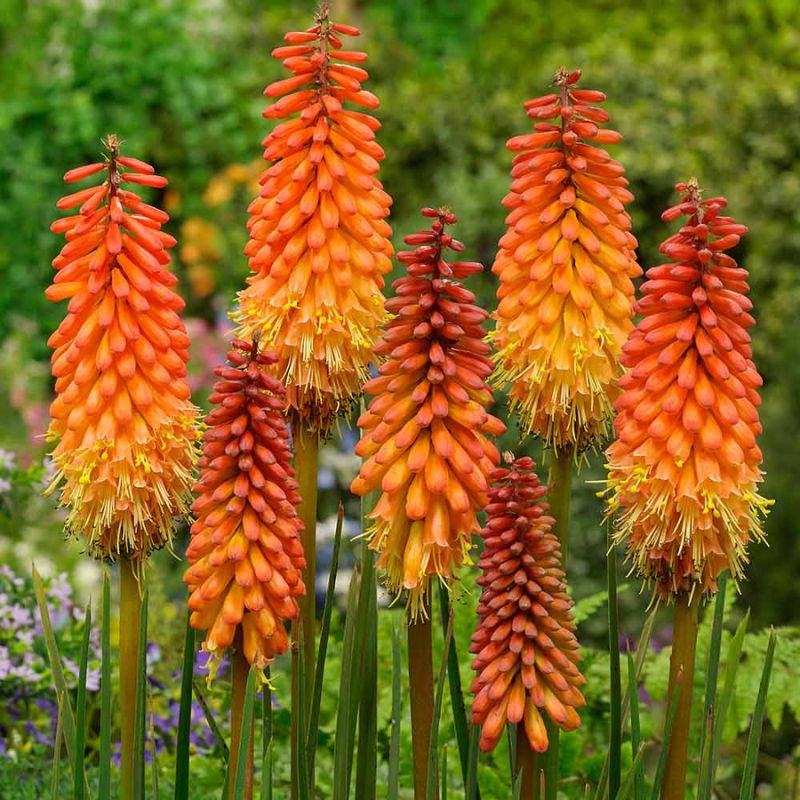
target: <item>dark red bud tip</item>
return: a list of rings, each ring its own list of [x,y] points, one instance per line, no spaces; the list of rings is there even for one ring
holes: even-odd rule
[[[421,215],[425,217],[432,218],[439,218],[439,212],[435,209],[428,207],[426,207],[421,210]]]
[[[566,80],[566,85],[571,86],[577,83],[580,79],[582,74],[582,70],[576,70],[569,74]]]

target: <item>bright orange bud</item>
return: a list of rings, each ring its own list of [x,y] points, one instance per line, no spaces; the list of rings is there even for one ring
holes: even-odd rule
[[[198,496],[192,508],[196,516],[187,553],[190,566],[183,577],[190,591],[191,626],[207,632],[203,648],[216,657],[232,644],[240,627],[245,657],[260,668],[289,647],[284,622],[298,616],[296,597],[305,593],[301,572],[306,563],[299,534],[302,526],[295,509],[300,500],[290,461],[289,435],[284,418],[284,388],[276,378],[264,372],[276,362],[274,355],[257,352],[257,345],[235,340],[226,364],[214,369],[219,378],[209,399],[216,407],[207,415],[201,460],[201,477],[193,489]]]
[[[668,238],[659,249],[672,261],[649,269],[636,310],[643,317],[624,346],[623,364],[631,370],[620,381],[623,392],[617,403],[617,440],[608,449],[609,511],[618,511],[616,522],[617,539],[626,542],[629,554],[641,576],[654,579],[662,595],[692,591],[715,592],[719,573],[728,568],[735,580],[742,576],[749,539],[763,539],[762,520],[771,504],[759,495],[762,455],[755,441],[761,430],[758,413],[760,377],[753,362],[749,330],[754,325],[746,280],[748,273],[723,251],[736,245],[747,229],[720,213],[728,202],[720,196],[704,200],[695,180],[675,187],[684,195],[680,203],[663,214],[665,220],[689,217],[678,233]]]
[[[69,299],[67,316],[50,338],[56,397],[51,405],[48,438],[58,442],[52,454],[57,470],[51,489],[61,484],[60,504],[70,506],[67,529],[86,538],[89,552],[97,558],[144,558],[153,549],[171,543],[175,515],[186,513],[194,459],[196,408],[191,404],[186,372],[189,339],[179,313],[185,304],[171,288],[178,281],[169,269],[169,250],[176,242],[160,228],[169,219],[164,212],[144,203],[127,185],[165,186],[166,182],[147,163],[119,156],[119,140],[111,134],[105,142],[109,152],[105,162],[70,170],[64,178],[71,183],[102,172],[103,184],[71,193],[56,204],[62,210],[79,207],[79,213],[57,220],[50,229],[66,235],[67,243],[53,263],[58,273],[45,295],[54,302]]]
[[[248,255],[253,273],[234,316],[243,339],[258,331],[278,356],[276,371],[287,386],[287,406],[312,426],[325,432],[339,411],[346,408],[360,391],[384,321],[383,275],[391,269],[391,229],[386,220],[392,200],[376,178],[384,152],[374,139],[380,124],[369,114],[345,108],[346,103],[370,110],[379,106],[376,96],[361,88],[368,75],[358,64],[366,59],[365,53],[343,50],[340,35],[359,35],[354,27],[331,24],[324,6],[316,25],[304,32],[286,34],[288,45],[272,52],[294,76],[269,85],[264,93],[277,100],[263,112],[268,119],[285,119],[266,137],[264,158],[273,164],[261,174],[262,193],[250,206]]]
[[[536,120],[533,133],[510,138],[508,147],[514,153],[511,190],[502,203],[511,210],[493,269],[500,279],[494,338],[497,346],[495,381],[500,388],[510,385],[510,404],[521,416],[523,428],[556,449],[587,446],[606,433],[620,372],[620,349],[632,325],[633,278],[641,274],[633,252],[637,244],[625,206],[632,200],[622,168],[600,145],[619,142],[620,134],[600,127],[609,115],[596,105],[606,99],[602,93],[576,87],[579,72],[569,74],[562,68],[555,77],[556,92],[527,102],[528,115]]]
[[[430,575],[450,579],[471,546],[470,537],[477,528],[476,514],[486,504],[489,474],[500,457],[489,437],[503,433],[505,426],[485,410],[493,398],[485,380],[493,369],[482,324],[489,314],[475,305],[475,296],[456,281],[482,269],[482,265],[471,262],[446,262],[443,257],[446,248],[459,252],[465,247],[445,231],[445,225],[455,223],[457,217],[447,210],[423,209],[423,215],[434,220],[430,229],[407,236],[404,241],[418,249],[399,253],[397,258],[408,267],[408,275],[393,282],[396,296],[385,304],[394,315],[376,352],[388,359],[363,389],[375,397],[359,420],[363,435],[355,452],[366,459],[351,488],[359,496],[380,489],[381,497],[370,516],[375,521],[369,545],[379,553],[378,565],[386,571],[388,586],[395,591],[408,590],[412,615],[422,612]]]
[[[546,751],[549,743],[541,712],[545,711],[555,725],[568,732],[581,724],[576,709],[585,703],[579,688],[585,681],[576,664],[581,660],[572,614],[573,602],[568,594],[559,541],[551,531],[554,519],[546,514],[549,506],[541,500],[548,490],[540,484],[530,457],[516,459],[509,453],[503,455],[508,466],[493,470],[484,540],[484,549],[479,565],[483,573],[478,581],[483,590],[477,610],[479,621],[469,650],[476,655],[472,665],[478,674],[471,687],[475,697],[472,708],[473,722],[482,726],[481,749],[488,752],[497,745],[506,723],[522,723],[533,751]]]

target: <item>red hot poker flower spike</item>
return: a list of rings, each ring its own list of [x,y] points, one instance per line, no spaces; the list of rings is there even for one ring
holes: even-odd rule
[[[482,270],[480,263],[444,261],[445,250],[462,251],[465,247],[444,229],[457,220],[449,210],[423,209],[423,215],[433,220],[431,228],[405,237],[405,242],[417,249],[398,253],[398,260],[407,265],[408,275],[394,282],[395,297],[387,302],[387,309],[395,314],[376,353],[388,359],[363,389],[375,397],[359,421],[363,434],[355,452],[366,459],[351,488],[359,496],[380,488],[381,497],[370,516],[375,522],[369,545],[380,554],[378,565],[385,570],[389,587],[395,591],[408,590],[411,614],[420,614],[431,574],[450,579],[470,548],[470,536],[477,527],[476,514],[486,503],[489,473],[500,457],[489,437],[503,433],[505,426],[485,410],[493,398],[485,380],[493,369],[482,324],[489,314],[475,305],[475,297],[456,280]]]
[[[536,120],[533,133],[510,138],[507,146],[515,153],[510,194],[502,202],[511,210],[492,271],[499,276],[496,339],[496,385],[509,387],[510,407],[519,411],[524,431],[541,437],[546,445],[559,449],[583,448],[605,434],[617,393],[621,348],[632,326],[633,278],[641,274],[634,251],[637,244],[625,206],[632,201],[622,167],[602,147],[622,140],[617,132],[601,127],[609,116],[599,105],[606,99],[602,93],[577,87],[580,72],[561,70],[555,75],[555,92],[525,103],[529,115]]]
[[[376,176],[385,154],[375,139],[380,123],[368,113],[378,107],[378,98],[361,87],[368,77],[362,66],[367,53],[342,49],[341,35],[358,36],[358,29],[330,22],[327,5],[322,5],[317,24],[305,31],[286,34],[287,45],[272,52],[294,76],[269,85],[265,93],[274,100],[264,116],[281,121],[265,140],[264,158],[272,162],[261,177],[262,193],[250,206],[248,254],[252,273],[234,316],[243,339],[258,331],[278,356],[276,371],[287,386],[287,407],[308,425],[325,433],[338,413],[359,394],[384,323],[383,275],[391,270],[391,229],[386,219],[392,202]],[[351,104],[365,111],[344,107]]]
[[[178,281],[169,268],[173,238],[160,229],[169,217],[162,211],[143,202],[131,188],[140,185],[162,188],[168,183],[147,163],[120,155],[120,141],[112,134],[106,140],[107,160],[68,171],[64,177],[69,183],[102,173],[104,183],[69,194],[57,203],[58,209],[79,211],[52,224],[51,231],[65,234],[67,242],[53,263],[58,273],[45,295],[54,302],[69,299],[66,317],[49,339],[56,395],[52,405],[48,439],[58,441],[52,454],[57,470],[53,488],[62,483],[60,503],[70,506],[66,529],[87,538],[89,552],[96,557],[114,559],[121,555],[137,561],[172,541],[175,516],[187,512],[196,443],[196,414],[186,377],[189,339],[179,313],[185,304],[172,288]]]
[[[216,659],[234,640],[237,628],[241,626],[245,658],[260,668],[289,647],[283,622],[298,616],[297,597],[305,593],[301,572],[306,563],[299,534],[302,526],[295,509],[300,500],[290,461],[289,433],[284,418],[283,387],[279,381],[265,372],[277,359],[269,353],[257,353],[257,345],[235,340],[226,364],[214,369],[219,379],[209,400],[216,406],[207,416],[201,461],[201,476],[194,489],[198,496],[192,508],[196,516],[187,553],[190,566],[183,577],[190,589],[191,626],[208,632],[203,647]]]
[[[759,495],[762,455],[755,438],[760,434],[758,387],[763,383],[752,360],[750,328],[755,324],[748,295],[747,273],[725,251],[735,246],[747,229],[721,213],[727,202],[722,196],[704,200],[695,180],[677,185],[684,198],[662,216],[667,221],[688,217],[681,229],[662,244],[660,251],[672,261],[649,269],[636,310],[643,317],[623,348],[623,364],[631,370],[619,381],[623,391],[617,402],[617,440],[607,449],[609,512],[616,512],[617,540],[624,542],[639,574],[655,581],[663,597],[680,592],[715,592],[720,571],[729,569],[735,581],[742,576],[749,539],[763,539],[762,520],[771,503]]]
[[[476,655],[472,665],[478,674],[471,687],[475,697],[472,708],[473,723],[482,725],[480,748],[487,752],[497,745],[506,723],[522,723],[532,749],[542,753],[549,745],[541,710],[563,731],[573,730],[581,724],[576,709],[585,703],[579,688],[585,681],[577,667],[580,657],[572,614],[573,602],[567,592],[558,539],[550,530],[555,520],[547,515],[548,505],[541,500],[548,490],[539,483],[531,457],[515,459],[511,453],[505,454],[506,466],[492,471],[487,526],[482,532],[485,548],[479,564],[483,574],[477,581],[483,588],[478,608],[479,622],[469,651]]]

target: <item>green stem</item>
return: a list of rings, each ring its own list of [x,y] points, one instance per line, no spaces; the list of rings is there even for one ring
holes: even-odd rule
[[[535,800],[539,795],[539,768],[537,754],[531,747],[523,724],[518,722],[516,733],[516,747],[515,768],[520,784],[520,791],[519,796],[520,800]]]
[[[549,512],[556,519],[553,531],[558,538],[561,546],[562,566],[565,572],[568,548],[572,469],[574,457],[574,446],[559,450],[553,449],[549,477],[549,491],[547,499],[550,507]],[[542,758],[544,777],[544,800],[556,800],[557,796],[559,772],[559,728],[545,719],[549,743],[548,749]],[[529,796],[534,799],[539,797],[539,782],[534,780],[533,793]]]
[[[432,645],[432,628],[430,616],[430,599],[426,598],[421,615],[416,621],[408,620],[408,656],[410,691],[414,793],[415,800],[426,800],[427,794],[428,766],[434,706],[434,687]]]
[[[235,796],[236,777],[235,770],[239,757],[239,751],[244,733],[243,728],[244,707],[250,666],[243,652],[241,632],[236,635],[232,657],[231,730],[230,764],[234,765],[234,769],[229,771],[231,778],[229,782],[229,800],[234,800]],[[254,758],[253,754],[254,726],[251,717],[248,745],[244,800],[252,800],[253,792],[253,770]]]
[[[662,800],[684,800],[686,789],[686,779],[689,729],[691,714],[698,622],[699,593],[692,600],[687,593],[682,593],[675,599],[673,642],[670,663],[670,671],[668,696],[672,697],[680,678],[680,688],[667,758],[661,795]]]
[[[304,596],[297,598],[301,616],[292,623],[292,634],[296,642],[299,635],[303,636],[304,714],[304,719],[309,719],[314,691],[316,607],[315,598],[317,494],[317,481],[319,446],[318,432],[310,429],[304,421],[300,420],[293,424],[295,471],[301,497],[298,513],[304,525],[302,536],[306,565],[303,575],[306,591]],[[306,731],[299,737],[296,731],[298,716],[294,711],[291,718],[291,775],[292,799],[296,800],[299,796],[298,772],[299,754],[297,749],[306,738]],[[300,695],[298,683],[298,650],[292,650],[292,706],[297,709]],[[309,775],[309,785],[313,785],[313,775]]]
[[[121,800],[133,800],[134,796],[136,708],[138,664],[138,648],[141,620],[141,601],[139,581],[136,575],[133,561],[123,556],[119,560],[120,590],[119,663],[120,685],[121,743],[121,772],[120,795]]]

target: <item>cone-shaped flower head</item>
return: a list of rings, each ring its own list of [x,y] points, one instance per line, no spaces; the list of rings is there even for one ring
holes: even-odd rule
[[[194,488],[198,496],[192,508],[196,516],[187,553],[190,566],[183,577],[190,591],[191,626],[207,632],[203,647],[216,659],[234,640],[237,629],[241,627],[244,655],[260,668],[289,647],[283,622],[298,616],[296,597],[305,593],[301,572],[306,562],[299,534],[303,526],[295,511],[300,499],[291,463],[288,431],[284,417],[284,390],[279,380],[265,372],[277,359],[271,354],[257,352],[257,345],[235,340],[226,365],[215,367],[216,381],[210,400],[215,406],[206,418],[207,428],[203,437],[200,478]]]
[[[660,251],[672,261],[649,269],[636,309],[643,317],[624,346],[623,364],[631,370],[620,381],[624,391],[617,401],[617,440],[607,449],[610,512],[617,511],[616,530],[640,575],[654,580],[663,595],[686,591],[715,592],[719,573],[728,568],[736,580],[742,575],[748,540],[763,538],[762,518],[769,504],[758,493],[762,456],[755,439],[761,431],[758,414],[760,377],[753,363],[749,331],[754,324],[745,271],[725,251],[737,245],[746,228],[720,213],[727,203],[721,196],[703,200],[695,181],[675,187],[685,195],[681,203],[663,213],[666,221],[688,216],[680,231],[663,242]]]
[[[50,229],[66,235],[67,243],[53,263],[57,273],[46,294],[51,301],[69,300],[67,316],[50,338],[56,397],[50,408],[51,422],[47,438],[58,441],[52,454],[57,472],[52,488],[61,485],[60,503],[70,507],[67,530],[86,537],[89,553],[100,558],[128,557],[141,560],[153,549],[171,543],[175,515],[187,512],[194,458],[196,409],[191,405],[186,373],[189,340],[179,312],[185,304],[171,288],[178,281],[169,269],[168,250],[176,241],[159,228],[169,219],[165,213],[145,203],[128,187],[136,184],[161,188],[168,182],[144,162],[120,156],[118,138],[109,135],[107,161],[73,169],[64,176],[70,182],[102,174],[102,185],[83,189],[61,199],[56,206],[64,211],[79,207],[79,213],[57,220]]]
[[[632,200],[622,168],[600,145],[618,143],[620,134],[600,127],[609,115],[596,105],[606,98],[601,92],[577,88],[580,73],[560,70],[555,77],[556,92],[527,102],[528,115],[536,119],[535,132],[509,139],[508,146],[514,153],[511,190],[502,203],[511,210],[493,269],[499,278],[496,334],[496,385],[508,387],[511,407],[519,412],[524,430],[541,437],[547,446],[582,448],[607,432],[620,369],[620,350],[632,325],[633,278],[641,273],[633,253],[637,244],[624,206]]]
[[[456,281],[482,269],[480,263],[444,261],[444,250],[462,251],[465,247],[445,231],[445,225],[455,223],[456,217],[447,210],[423,209],[423,215],[434,220],[430,229],[405,237],[406,244],[419,246],[413,251],[400,252],[398,259],[407,265],[409,275],[393,282],[395,297],[387,302],[387,309],[395,314],[376,352],[388,358],[364,389],[375,397],[357,423],[364,432],[355,452],[366,459],[351,488],[358,496],[380,490],[381,496],[370,516],[375,521],[369,545],[379,553],[378,565],[385,569],[388,586],[395,591],[408,590],[412,616],[420,613],[431,574],[450,579],[470,548],[470,535],[477,530],[476,514],[486,504],[489,474],[500,457],[490,437],[503,433],[505,426],[485,410],[493,398],[485,380],[493,369],[482,324],[489,314],[475,305],[475,296]]]
[[[271,98],[281,97],[263,112],[268,119],[285,119],[266,137],[264,157],[273,164],[261,175],[261,195],[250,205],[249,240],[246,250],[253,273],[234,316],[241,337],[247,339],[256,331],[278,355],[277,372],[287,386],[287,403],[291,411],[324,432],[341,409],[346,409],[362,387],[384,320],[383,275],[391,269],[391,229],[386,219],[392,201],[376,177],[384,152],[374,139],[379,123],[369,114],[343,107],[347,103],[370,110],[378,106],[378,98],[361,88],[368,75],[359,64],[368,57],[363,52],[343,50],[340,35],[359,35],[357,28],[331,23],[324,5],[314,26],[305,31],[285,34],[287,45],[272,51],[294,75],[270,85],[264,93]]]
[[[533,751],[543,752],[549,744],[541,710],[560,728],[569,732],[581,724],[576,709],[585,703],[579,687],[585,682],[577,667],[580,657],[572,611],[573,603],[567,592],[559,541],[551,531],[554,521],[542,499],[547,490],[538,480],[533,459],[505,454],[507,466],[493,470],[482,557],[479,563],[483,575],[477,581],[483,589],[477,611],[479,620],[469,651],[476,655],[472,665],[478,674],[471,687],[475,697],[472,708],[473,722],[482,726],[480,745],[485,752],[496,747],[506,723],[522,723]]]

